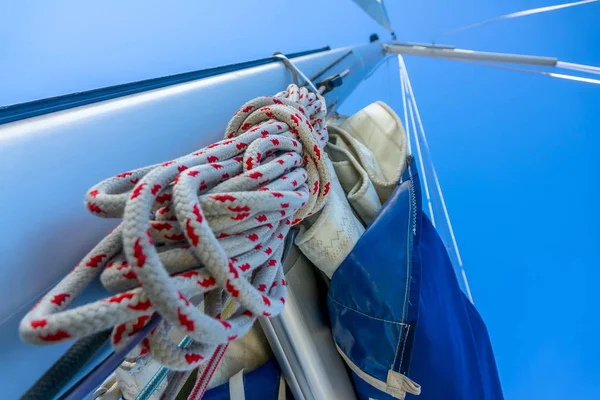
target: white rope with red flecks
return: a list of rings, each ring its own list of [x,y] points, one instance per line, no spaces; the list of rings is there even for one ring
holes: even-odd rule
[[[82,337],[113,327],[112,342],[117,347],[125,343],[128,337],[145,326],[155,311],[165,319],[139,347],[141,353],[149,353],[170,369],[183,370],[195,368],[209,358],[217,346],[239,338],[248,331],[258,316],[272,317],[282,311],[285,301],[285,283],[281,263],[284,238],[291,227],[322,208],[329,190],[330,178],[323,149],[328,137],[324,122],[326,111],[322,97],[291,84],[287,90],[272,97],[259,97],[243,105],[229,123],[224,140],[172,161],[123,173],[99,183],[87,193],[85,204],[92,213],[104,218],[122,218],[122,223],[96,246],[84,259],[25,316],[20,325],[20,337],[27,342],[41,344]],[[121,292],[111,297],[72,309],[66,308],[102,270],[101,282],[107,289]],[[222,289],[241,307],[230,319],[220,320]],[[168,328],[174,326],[194,340],[188,348],[180,348],[168,338]],[[205,309],[212,309],[210,313],[202,313],[187,299],[205,294]]]

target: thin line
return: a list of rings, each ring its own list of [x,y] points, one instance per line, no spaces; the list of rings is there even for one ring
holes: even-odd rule
[[[568,62],[558,61],[555,67],[565,69],[582,72],[592,74],[600,75],[600,67],[593,66]]]
[[[408,121],[407,111],[406,98],[405,84],[401,66],[400,67],[401,59],[403,64],[402,56],[398,54],[398,59],[399,71],[402,93],[402,97],[404,116],[404,121],[406,129],[408,149],[410,154],[412,154],[411,139],[410,131]]]
[[[464,268],[461,268],[461,272],[464,280],[468,296],[472,303],[473,303],[471,290],[470,289]]]
[[[531,15],[548,12],[570,7],[582,5],[599,1],[600,0],[584,0],[580,1],[550,6],[542,7],[520,11],[511,13],[474,23],[458,28],[445,32],[437,36],[437,38],[450,35],[494,22],[502,20],[518,18]]]
[[[467,294],[471,302],[474,303],[462,261],[453,229],[442,191],[433,161],[431,159],[431,154],[422,122],[418,109],[406,67],[402,61],[402,72],[404,75],[410,99],[415,111],[421,132],[426,152],[429,154],[429,163],[440,200],[445,217],[447,226],[452,240],[456,258],[459,264],[465,286],[467,290]]]
[[[413,109],[409,101],[408,106],[409,113],[411,120],[412,124],[413,132],[415,136],[415,143],[417,151],[419,164],[421,169],[427,202],[429,210],[432,223],[435,228],[436,224],[429,190],[429,186],[427,176],[427,171],[425,170],[421,148],[417,134]],[[404,80],[405,85],[408,80]],[[407,123],[408,126],[408,120]]]
[[[466,60],[452,59],[449,61],[454,61],[484,66],[494,68],[526,73],[539,75],[562,79],[581,82],[595,84],[600,84],[600,80],[596,79],[582,77],[551,72],[532,70],[527,69],[508,66],[495,64],[485,63],[474,61]]]
[[[433,175],[436,186],[441,202],[450,234],[457,259],[461,268],[464,266],[460,254],[455,236],[445,201],[435,167],[431,159],[431,154],[421,118],[417,106],[409,76],[406,67],[403,62],[403,71],[405,75],[407,87],[413,104],[424,142],[425,148],[430,156],[430,162]]]
[[[408,103],[409,113],[411,119],[413,130],[415,134],[415,142],[417,150],[419,162],[422,174],[425,191],[428,206],[432,223],[434,227],[436,227],[435,216],[434,216],[432,204],[428,185],[427,173],[425,169],[421,149],[419,139],[416,135],[416,131],[417,133],[415,122],[413,109],[410,102]]]
[[[349,50],[343,55],[335,60],[319,71],[314,75],[309,78],[312,82],[316,81],[316,79],[320,77],[325,73],[342,61],[351,54],[353,53],[353,50]]]
[[[407,326],[408,324],[401,322],[386,320],[380,318],[374,317],[347,306],[334,299],[330,294],[328,294],[328,298],[335,303],[344,308],[354,312],[365,317],[382,322],[394,324],[403,326]]]
[[[600,80],[582,77],[578,77],[576,76],[563,74],[548,72],[547,74],[548,76],[562,79],[576,81],[595,84],[600,84]],[[524,72],[527,70],[523,71]],[[533,72],[535,71],[530,71]]]

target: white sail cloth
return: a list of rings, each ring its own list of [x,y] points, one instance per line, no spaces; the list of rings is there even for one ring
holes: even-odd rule
[[[295,243],[306,257],[318,268],[330,278],[358,241],[365,229],[359,219],[354,215],[341,186],[335,175],[331,173],[331,190],[329,198],[320,214],[308,229],[300,232],[296,239]],[[328,160],[328,165],[333,173],[333,167]],[[312,221],[305,220],[307,224]]]
[[[299,234],[296,240],[296,244],[309,260],[330,278],[341,263],[350,252],[364,231],[364,227],[373,219],[383,204],[391,194],[404,171],[407,152],[407,138],[401,122],[393,110],[383,102],[376,102],[366,107],[350,117],[339,117],[328,122],[330,137],[326,150],[332,162],[327,164],[336,172],[331,174],[332,192],[325,206],[309,229]]]
[[[378,195],[381,204],[385,202],[394,189],[404,170],[407,153],[407,138],[400,119],[390,107],[383,102],[379,101],[369,105],[349,118],[342,117],[328,124],[336,138],[330,140],[326,149],[332,160],[335,171],[345,191],[351,194],[358,192],[356,185],[361,184],[360,178],[367,176]],[[347,158],[339,157],[339,149],[343,149],[343,153]],[[357,170],[350,172],[350,165]]]

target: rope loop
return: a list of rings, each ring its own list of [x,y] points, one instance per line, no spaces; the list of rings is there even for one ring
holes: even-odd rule
[[[318,211],[324,206],[330,186],[330,177],[323,148],[327,142],[325,101],[321,96],[291,84],[284,92],[251,100],[238,110],[227,126],[225,139],[177,159],[119,174],[93,186],[85,197],[85,206],[95,215],[106,218],[122,218],[121,224],[107,236],[55,287],[25,316],[20,325],[20,337],[28,343],[45,344],[86,336],[113,327],[112,342],[116,348],[128,342],[128,337],[146,326],[154,312],[160,313],[164,320],[137,348],[136,355],[150,353],[163,365],[176,370],[192,369],[206,361],[217,346],[238,339],[248,331],[258,316],[269,317],[280,313],[285,303],[286,285],[281,263],[284,239],[292,226]],[[71,309],[66,308],[101,271],[100,280],[107,290],[119,292],[108,298]],[[180,348],[167,337],[171,326],[194,339],[190,347]],[[222,297],[225,292],[240,307],[229,319],[221,319]],[[199,311],[189,299],[204,295],[205,312]]]

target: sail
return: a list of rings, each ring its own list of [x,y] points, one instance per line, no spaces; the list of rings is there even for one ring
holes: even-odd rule
[[[382,0],[352,0],[360,7],[379,24],[389,31],[393,31],[390,20],[388,16],[386,8]]]

